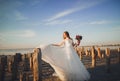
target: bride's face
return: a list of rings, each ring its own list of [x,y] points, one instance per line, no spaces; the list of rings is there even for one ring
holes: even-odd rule
[[[63,39],[66,39],[66,35],[67,34],[63,33]]]

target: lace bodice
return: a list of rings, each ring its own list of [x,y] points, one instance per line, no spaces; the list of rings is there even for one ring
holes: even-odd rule
[[[66,39],[65,42],[65,46],[68,47],[68,46],[72,46],[72,40],[70,39]]]

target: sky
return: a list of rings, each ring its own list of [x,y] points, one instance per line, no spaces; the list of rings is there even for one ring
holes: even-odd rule
[[[47,44],[58,43],[63,40],[62,35],[64,31],[68,31],[75,42],[75,36],[79,34],[83,36],[83,38],[81,42],[81,46],[91,45],[116,44],[120,44],[120,0],[0,0],[0,49],[19,48],[33,48],[38,46],[42,44]]]

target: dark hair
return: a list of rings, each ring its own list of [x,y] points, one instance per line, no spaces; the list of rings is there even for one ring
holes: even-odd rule
[[[69,39],[72,39],[70,36],[68,31],[66,31],[64,32]]]

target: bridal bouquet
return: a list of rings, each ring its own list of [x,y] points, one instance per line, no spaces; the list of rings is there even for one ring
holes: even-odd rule
[[[75,39],[78,41],[73,45],[76,47],[80,45],[80,41],[82,40],[82,36],[80,35],[76,35]]]
[[[80,35],[76,35],[76,38],[75,39],[79,41],[80,40],[82,40],[82,36]]]

